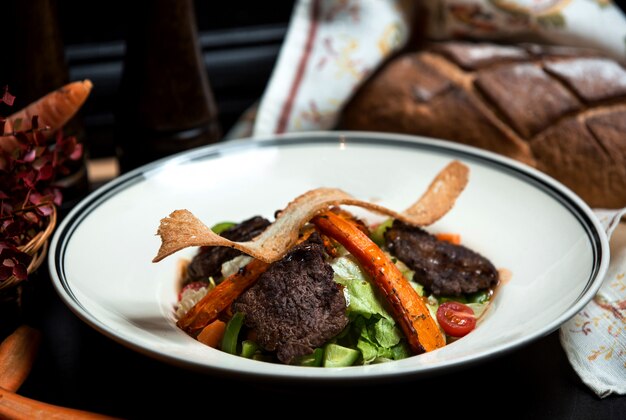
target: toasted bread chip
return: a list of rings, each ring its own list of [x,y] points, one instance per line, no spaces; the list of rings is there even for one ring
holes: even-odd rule
[[[287,205],[274,222],[261,234],[251,241],[243,242],[235,242],[219,236],[187,210],[176,210],[167,217],[161,220],[157,233],[161,238],[162,244],[153,262],[157,262],[182,249],[192,246],[225,246],[237,249],[255,258],[270,263],[281,259],[297,241],[300,228],[315,216],[333,206],[352,205],[395,218],[412,225],[427,226],[437,221],[449,211],[467,184],[469,169],[463,164],[454,160],[437,175],[421,198],[401,214],[382,206],[356,199],[340,189],[322,188],[311,190],[301,195]]]
[[[469,168],[465,165],[458,161],[452,161],[436,176],[429,186],[427,190],[414,204],[404,211],[402,221],[411,224],[422,226],[427,226],[434,223],[446,214],[454,205],[458,197],[467,185],[469,174]]]

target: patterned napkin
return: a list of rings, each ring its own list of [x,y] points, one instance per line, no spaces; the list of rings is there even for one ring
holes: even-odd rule
[[[626,17],[610,0],[425,0],[420,3],[410,0],[299,0],[295,5],[289,29],[267,89],[262,98],[256,117],[248,115],[243,124],[236,129],[237,135],[261,136],[294,131],[325,130],[334,128],[340,111],[355,90],[391,55],[406,46],[413,29],[435,40],[458,38],[484,40],[539,41],[556,44],[593,47],[620,59],[626,58]],[[586,308],[561,328],[561,342],[573,367],[585,383],[601,397],[614,393],[626,394],[626,225],[621,225],[611,244],[611,266],[600,292]],[[610,236],[624,212],[597,210]],[[415,4],[423,5],[418,11]]]
[[[586,47],[602,50],[618,59],[623,59],[626,52],[626,21],[620,9],[610,0],[431,0],[425,0],[425,6],[429,13],[426,34],[433,39],[447,39],[455,37],[484,40],[493,40],[511,38],[529,41],[537,39],[554,44]]]
[[[560,328],[560,339],[571,364],[582,380],[600,397],[605,397],[613,393],[626,395],[626,224],[618,222],[626,212],[626,208],[619,210],[594,210],[611,240],[611,262],[602,286],[597,294],[587,306],[573,318]]]
[[[557,44],[593,47],[621,59],[626,58],[626,19],[620,9],[609,0],[426,0],[418,11],[414,0],[299,0],[294,7],[289,29],[269,84],[263,96],[253,128],[253,136],[259,136],[296,131],[331,129],[335,126],[339,112],[355,90],[385,59],[405,46],[413,28],[434,40],[458,38],[540,41]],[[419,28],[412,22],[420,22]]]
[[[391,0],[362,1],[346,0],[300,0],[295,4],[289,29],[268,87],[263,96],[254,127],[254,136],[321,129],[330,129],[335,125],[339,110],[354,91],[389,55],[406,44],[410,30],[410,18],[413,13],[413,1]]]

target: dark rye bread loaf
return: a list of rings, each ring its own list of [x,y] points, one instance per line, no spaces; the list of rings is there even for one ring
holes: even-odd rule
[[[592,207],[626,207],[626,72],[622,65],[611,59],[583,50],[533,45],[507,46],[449,42],[434,45],[422,51],[401,56],[392,61],[362,87],[344,110],[340,125],[342,129],[381,131],[414,134],[446,139],[490,150],[527,163],[554,177],[575,191]]]

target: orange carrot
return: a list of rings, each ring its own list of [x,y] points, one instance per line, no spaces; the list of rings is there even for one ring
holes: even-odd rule
[[[255,282],[260,275],[269,267],[269,264],[255,259],[239,271],[228,277],[212,290],[186,313],[177,323],[179,327],[188,333],[193,335],[217,319],[218,315],[232,304],[236,298]]]
[[[41,334],[36,330],[23,324],[18,328],[0,344],[0,387],[6,390],[16,392],[29,374],[36,356],[40,341]]]
[[[214,348],[218,348],[222,340],[226,327],[226,323],[218,319],[207,325],[198,335],[196,339],[206,345]]]
[[[50,419],[104,419],[108,417],[93,413],[48,404],[27,398],[14,393],[28,376],[37,352],[41,336],[38,331],[23,324],[0,344],[0,418],[23,419],[45,418]]]
[[[406,337],[411,350],[416,354],[430,351],[445,346],[445,338],[435,321],[431,316],[425,303],[393,263],[374,242],[351,221],[343,218],[330,211],[326,211],[312,220],[322,233],[334,239],[345,247],[359,262],[363,268],[369,275],[378,289],[386,298],[390,308],[396,320],[400,325]]]
[[[43,127],[47,126],[51,129],[44,134],[50,135],[62,127],[73,117],[83,104],[87,98],[92,88],[92,84],[90,80],[84,80],[70,83],[56,90],[51,92],[17,112],[6,118],[4,133],[12,133],[16,120],[21,119],[22,120],[20,129],[31,129],[31,120],[33,116],[38,116],[38,121],[39,127]]]
[[[84,419],[111,419],[111,417],[85,411],[62,407],[49,404],[24,397],[0,388],[0,418],[7,419],[49,419],[53,420]]]
[[[449,233],[439,233],[435,235],[438,240],[445,241],[456,245],[460,245],[461,243],[461,237],[459,234]]]

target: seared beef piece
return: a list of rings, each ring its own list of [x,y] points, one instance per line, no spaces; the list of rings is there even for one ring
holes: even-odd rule
[[[221,276],[221,267],[223,263],[243,254],[239,251],[228,247],[201,247],[197,255],[192,260],[188,267],[187,275],[185,283],[201,280],[205,280],[212,276],[215,278]],[[222,236],[233,241],[247,241],[252,239],[262,233],[270,223],[266,218],[256,216],[228,229],[221,233]]]
[[[496,285],[498,281],[498,272],[491,262],[482,256],[466,247],[439,240],[434,236],[417,227],[410,226],[396,220],[390,229],[385,232],[385,240],[389,251],[415,272],[414,279],[429,289],[437,296],[458,296],[464,293],[472,293]]]
[[[308,354],[342,331],[349,321],[346,315],[346,302],[341,288],[333,279],[333,271],[329,264],[324,261],[324,250],[320,236],[314,233],[309,240],[295,247],[282,259],[272,264],[259,278],[255,285],[242,294],[233,305],[233,311],[245,313],[245,325],[256,332],[257,343],[267,350],[276,352],[278,359],[284,363],[291,363],[299,356]]]

